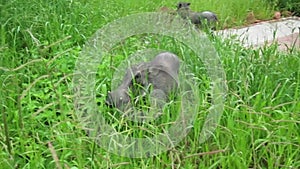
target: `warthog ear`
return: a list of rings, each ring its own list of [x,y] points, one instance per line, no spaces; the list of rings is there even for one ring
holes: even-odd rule
[[[153,66],[149,67],[149,70],[148,70],[150,74],[155,76],[159,74],[160,69],[157,67],[151,67]]]
[[[188,1],[187,6],[190,6],[191,3],[189,2]]]
[[[182,7],[182,3],[180,2],[176,5],[177,9],[178,9]]]
[[[130,83],[135,83],[133,82],[137,83],[140,83],[142,80],[142,71],[136,71],[133,78],[131,79],[134,80]]]

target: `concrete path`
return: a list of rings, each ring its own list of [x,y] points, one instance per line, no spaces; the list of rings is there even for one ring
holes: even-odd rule
[[[300,50],[300,17],[290,17],[289,18],[285,18],[277,20],[273,20],[264,22],[257,23],[246,27],[229,29],[217,31],[216,34],[221,36],[225,38],[230,38],[235,37],[235,39],[241,42],[243,46],[248,47],[252,47],[256,48],[262,46],[266,44],[271,44],[277,42],[280,50],[285,50],[293,48],[296,48],[296,50]]]

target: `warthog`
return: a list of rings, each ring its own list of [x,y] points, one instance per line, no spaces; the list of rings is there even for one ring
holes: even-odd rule
[[[178,58],[175,54],[168,52],[164,52],[159,54],[152,60],[148,62],[143,62],[137,65],[132,66],[128,68],[126,73],[120,86],[116,89],[108,93],[106,101],[107,105],[115,107],[122,110],[126,106],[131,105],[132,98],[130,94],[130,91],[136,95],[143,96],[147,93],[146,89],[147,89],[151,86],[150,96],[159,99],[166,100],[168,95],[171,92],[176,90],[179,84],[178,81],[178,76],[180,63]],[[138,85],[142,87],[138,87]]]
[[[190,4],[192,3],[186,2],[179,2],[177,5],[177,13],[184,19],[188,19],[194,24],[198,27],[203,27],[206,23],[208,27],[215,30],[216,29],[215,26],[218,19],[215,13],[214,13],[210,11],[197,12],[193,12],[190,8]]]

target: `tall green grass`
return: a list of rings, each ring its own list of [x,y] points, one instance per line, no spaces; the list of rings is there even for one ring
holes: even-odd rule
[[[87,136],[77,117],[74,109],[72,85],[73,72],[76,60],[86,40],[100,27],[117,18],[138,12],[155,11],[161,6],[175,7],[174,1],[139,1],[135,0],[127,1],[51,1],[36,0],[32,1],[1,1],[0,56],[0,108],[1,114],[0,137],[0,168],[186,168],[300,168],[299,128],[300,118],[300,103],[299,99],[300,89],[300,64],[299,51],[293,51],[289,53],[278,53],[276,45],[255,50],[246,49],[237,44],[215,38],[213,42],[219,54],[227,75],[228,92],[225,104],[225,110],[219,125],[211,138],[203,144],[199,144],[199,135],[209,103],[207,96],[209,82],[202,63],[188,48],[172,39],[167,37],[153,36],[148,37],[149,44],[141,43],[141,39],[145,37],[135,36],[117,47],[110,55],[114,56],[112,63],[108,58],[99,67],[97,86],[99,110],[109,112],[103,104],[107,92],[110,88],[112,68],[138,49],[151,48],[163,48],[175,53],[190,66],[191,70],[198,79],[200,93],[202,100],[199,112],[193,128],[189,135],[173,149],[151,158],[137,159],[122,157],[108,153]],[[211,10],[216,12],[224,26],[232,26],[244,24],[247,11],[252,11],[263,19],[272,15],[272,8],[265,5],[264,1],[191,1],[193,10]],[[125,127],[121,123],[115,124],[113,119],[109,120],[117,127]]]

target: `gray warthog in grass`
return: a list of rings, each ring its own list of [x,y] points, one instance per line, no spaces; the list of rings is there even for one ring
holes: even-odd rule
[[[132,93],[135,97],[144,96],[148,93],[147,89],[151,86],[150,96],[158,99],[166,101],[167,97],[171,92],[176,90],[179,84],[178,81],[178,77],[180,62],[178,58],[175,54],[168,52],[164,52],[159,54],[152,60],[148,62],[143,62],[137,65],[132,66],[128,68],[122,82],[120,86],[116,89],[108,93],[106,101],[107,105],[123,110],[125,106],[132,105],[133,98]]]

